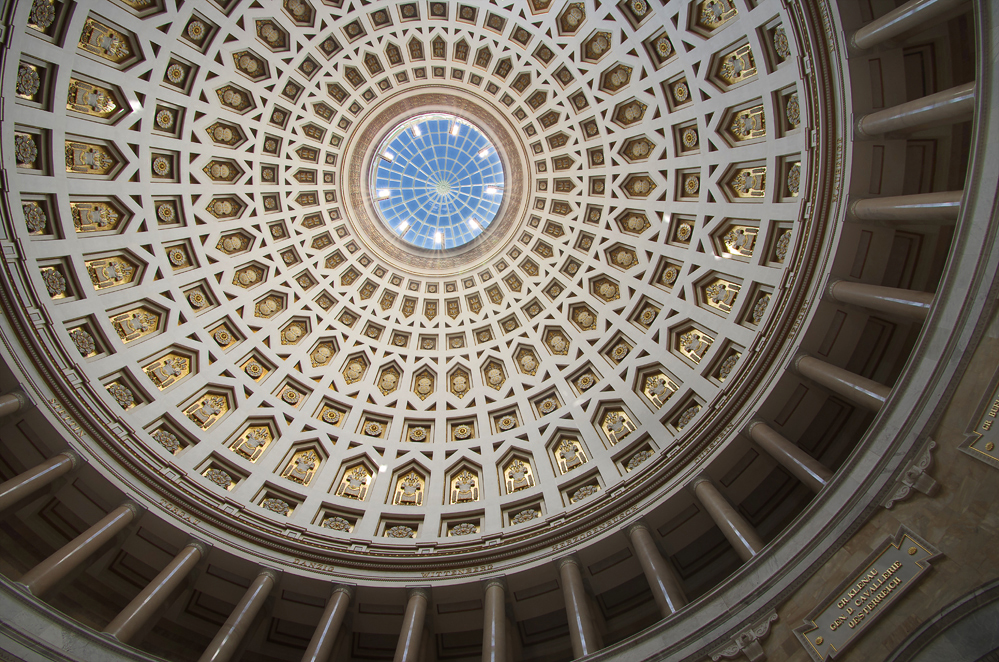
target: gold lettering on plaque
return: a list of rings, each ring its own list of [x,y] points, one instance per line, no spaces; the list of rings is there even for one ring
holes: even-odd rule
[[[967,430],[968,435],[958,448],[962,451],[999,469],[999,433],[997,433],[996,418],[999,414],[999,371],[993,378],[988,391],[983,397]]]
[[[939,557],[941,553],[902,525],[894,537],[886,540],[871,554],[854,575],[848,578],[805,617],[804,624],[795,629],[796,636],[814,660],[819,662],[838,657],[846,648],[857,640],[867,627],[899,600],[930,568],[930,562]]]

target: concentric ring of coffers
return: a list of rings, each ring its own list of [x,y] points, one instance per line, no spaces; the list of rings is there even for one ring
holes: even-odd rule
[[[720,393],[738,383],[780,303],[782,274],[796,257],[798,220],[809,171],[793,59],[779,12],[745,14],[718,0],[691,15],[702,61],[671,48],[682,33],[625,3],[606,17],[587,16],[584,8],[536,10],[559,23],[551,38],[502,8],[482,9],[462,25],[430,16],[401,20],[409,2],[371,10],[366,17],[321,4],[294,19],[239,4],[246,29],[224,22],[216,5],[164,9],[176,23],[177,48],[156,54],[136,48],[154,32],[143,14],[112,21],[84,2],[85,31],[65,38],[65,51],[82,51],[106,77],[72,71],[70,89],[51,94],[28,73],[12,98],[26,255],[38,268],[37,292],[102,406],[126,422],[153,461],[184,470],[186,485],[204,500],[241,501],[249,530],[294,521],[318,541],[347,534],[391,546],[440,537],[457,546],[481,533],[522,534],[551,515],[614,507],[605,496],[666,456],[679,458]],[[436,257],[419,253],[376,220],[366,178],[387,134],[426,113],[449,113],[481,128],[505,170],[502,203],[488,234]],[[66,120],[66,167],[50,158],[52,134],[31,117],[41,108]],[[154,99],[140,105],[136,91],[149,86],[137,77],[151,67],[165,78]],[[39,53],[17,63],[51,82],[55,69]],[[761,50],[730,30],[737,16],[768,41]],[[286,53],[297,39],[305,45],[280,72],[261,49]],[[118,135],[137,118],[149,132],[133,131],[138,155]],[[128,46],[98,53],[91,38]],[[311,38],[307,30],[325,19],[330,29]],[[623,48],[641,33],[644,48]]]

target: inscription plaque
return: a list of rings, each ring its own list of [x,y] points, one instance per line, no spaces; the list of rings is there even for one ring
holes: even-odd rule
[[[940,556],[940,552],[902,525],[893,538],[889,538],[879,545],[854,574],[844,581],[816,607],[794,631],[800,642],[816,662],[821,662],[838,657],[846,648],[857,640],[883,613],[892,607],[930,568],[930,562]]]
[[[993,466],[999,469],[999,423],[995,420],[999,412],[999,371],[992,378],[987,391],[977,409],[974,417],[967,430],[968,435],[959,447],[961,451]]]

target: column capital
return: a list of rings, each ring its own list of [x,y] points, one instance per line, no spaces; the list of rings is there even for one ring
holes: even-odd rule
[[[713,483],[708,475],[702,472],[700,473],[687,483],[687,487],[690,491],[695,492],[698,485],[702,483],[710,483],[713,487]]]
[[[860,202],[864,199],[860,198],[855,198],[850,201],[848,205],[847,216],[853,218],[859,218],[858,209]]]
[[[799,365],[802,360],[809,357],[810,355],[804,352],[799,352],[793,357],[791,364],[792,368],[796,373],[800,373]]]
[[[141,517],[145,510],[143,506],[133,500],[129,499],[122,503],[119,507],[124,507],[129,509],[132,513],[133,517],[137,519],[137,518]]]
[[[632,535],[634,531],[643,530],[651,534],[651,530],[649,526],[643,520],[639,519],[632,523],[627,526],[625,530],[630,539]]]
[[[348,600],[353,600],[355,593],[355,588],[353,585],[343,584],[336,584],[332,591],[332,596],[334,596],[338,593],[342,593],[346,596]]]
[[[68,448],[58,453],[67,456],[71,462],[72,470],[80,468],[86,461],[79,453],[72,449]]]
[[[407,599],[418,596],[422,598],[429,603],[431,596],[431,592],[429,587],[417,586],[419,587],[407,587]]]
[[[488,590],[491,586],[496,586],[500,588],[504,591],[506,591],[507,587],[505,579],[502,577],[495,577],[484,580],[484,590]]]
[[[266,567],[261,567],[261,569],[258,573],[257,577],[267,577],[272,581],[276,583],[279,579],[281,574],[278,570]]]
[[[17,387],[1,395],[14,397],[18,402],[18,406],[16,411],[21,411],[33,405],[33,402],[20,385],[17,386]]]
[[[573,565],[578,568],[581,568],[581,564],[578,558],[575,555],[571,554],[560,558],[555,560],[556,567],[560,570],[567,565]]]
[[[764,420],[758,418],[754,418],[744,427],[743,431],[746,436],[752,438],[752,430],[758,425],[764,425],[770,427]]]
[[[185,543],[185,547],[192,547],[198,550],[203,559],[212,548],[211,544],[192,538]]]

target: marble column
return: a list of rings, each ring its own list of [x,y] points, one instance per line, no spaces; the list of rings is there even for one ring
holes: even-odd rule
[[[580,562],[573,556],[567,556],[556,561],[561,580],[566,611],[568,616],[570,637],[574,659],[582,657],[598,650],[597,634],[590,611],[582,578]]]
[[[131,501],[122,504],[84,532],[23,575],[18,582],[24,585],[36,596],[42,596],[51,589],[104,545],[110,541],[141,513],[140,507]]]
[[[975,82],[970,82],[892,107],[865,115],[856,122],[857,133],[862,136],[875,137],[888,133],[902,131],[930,125],[954,123],[972,118],[975,106]]]
[[[833,472],[792,442],[761,421],[755,421],[749,425],[747,430],[750,437],[757,445],[816,494],[824,487],[832,477]]]
[[[326,662],[330,659],[330,655],[344,618],[348,611],[354,592],[353,586],[340,584],[335,587],[313,636],[301,662]]]
[[[761,551],[765,545],[752,525],[741,516],[738,512],[718,490],[706,475],[701,474],[689,484],[697,499],[704,508],[743,561],[748,561]]]
[[[855,305],[914,321],[923,322],[926,318],[934,299],[933,293],[844,281],[834,281],[829,287],[828,292],[831,298],[836,301]]]
[[[65,451],[0,484],[0,513],[36,492],[76,467],[80,460],[74,451]]]
[[[890,393],[891,388],[877,382],[808,355],[800,355],[794,362],[794,368],[801,375],[819,384],[858,405],[876,412],[882,407]]]
[[[501,578],[492,578],[485,582],[482,662],[507,662],[505,593],[506,589],[505,581]]]
[[[427,588],[411,588],[408,592],[408,600],[403,623],[394,657],[394,662],[415,662],[419,661],[427,608],[430,596]]]
[[[967,0],[912,0],[866,25],[855,32],[851,38],[852,45],[861,49],[868,49],[912,30],[930,22],[966,3]]]
[[[663,557],[655,543],[649,528],[643,521],[632,523],[627,529],[627,533],[653,594],[662,617],[667,617],[687,604],[687,600],[680,583],[668,560]]]
[[[26,395],[21,390],[15,390],[10,392],[0,395],[0,417],[6,416],[17,412],[28,407],[30,402]]]
[[[946,191],[940,192],[863,199],[852,202],[850,206],[850,213],[857,219],[867,221],[878,221],[893,225],[918,225],[922,224],[939,225],[953,224],[959,215],[963,191]]]
[[[264,604],[277,580],[277,573],[269,569],[263,569],[244,594],[242,598],[200,658],[198,662],[227,662],[232,658],[258,613]]]
[[[206,548],[201,542],[191,541],[172,560],[116,617],[103,631],[113,636],[123,643],[129,643],[139,630],[153,618],[158,615],[162,607],[173,592],[197,565],[206,553]]]

